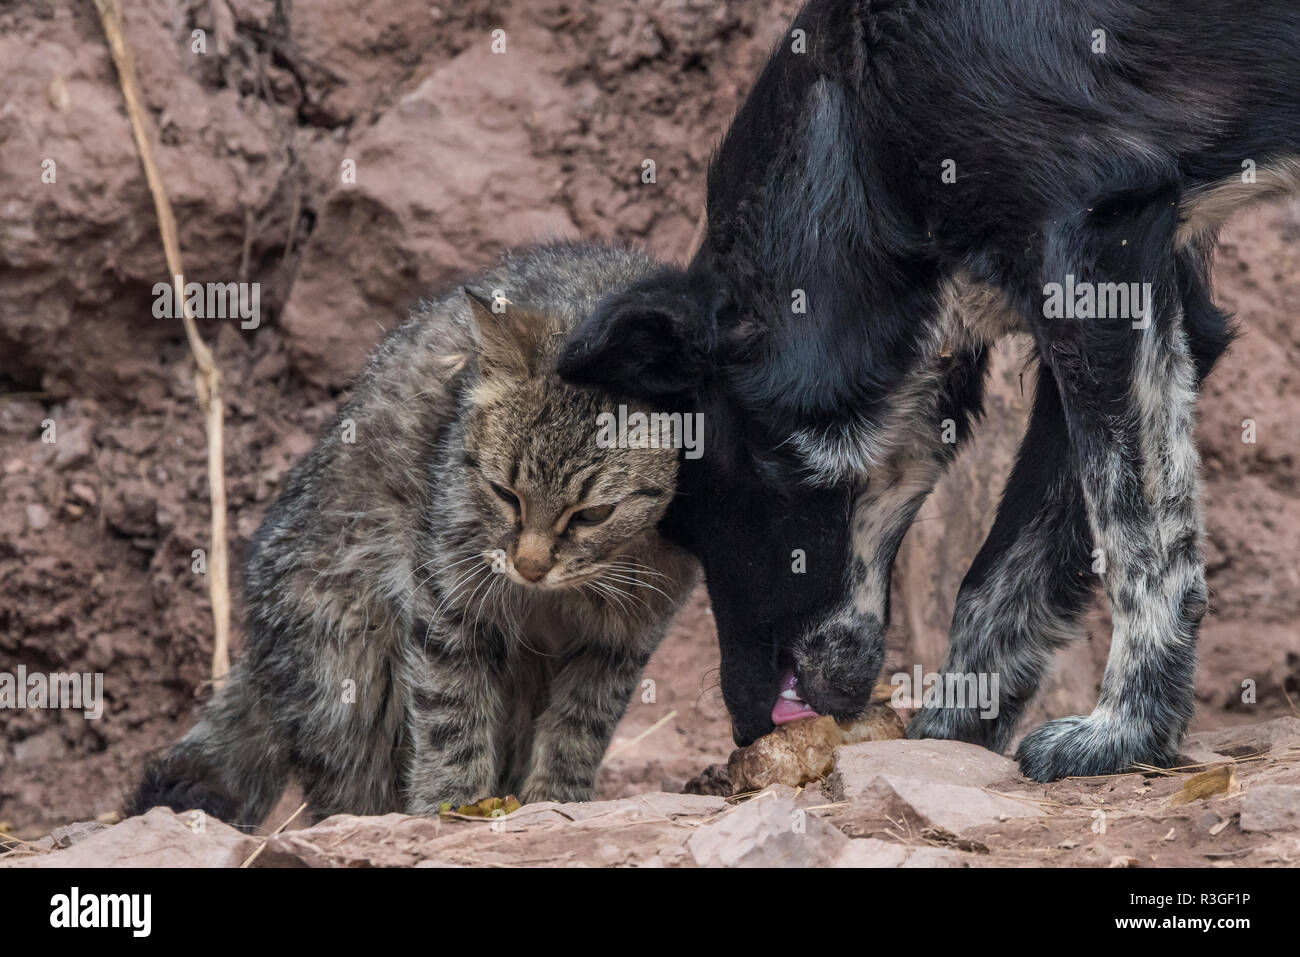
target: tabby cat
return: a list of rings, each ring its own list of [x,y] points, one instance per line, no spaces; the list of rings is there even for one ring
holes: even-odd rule
[[[500,266],[417,312],[379,347],[335,425],[293,470],[251,544],[245,568],[248,646],[194,729],[148,767],[126,810],[198,808],[241,826],[259,825],[294,775],[316,819],[336,813],[436,813],[439,807],[513,792],[525,801],[590,799],[608,741],[670,619],[697,578],[694,560],[658,537],[656,527],[674,493],[679,454],[672,448],[603,448],[597,441],[597,418],[614,400],[563,384],[552,370],[562,337],[609,291],[637,280],[656,267],[631,251],[558,243],[504,256]]]

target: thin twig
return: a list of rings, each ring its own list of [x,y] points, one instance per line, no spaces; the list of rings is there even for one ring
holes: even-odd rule
[[[663,726],[677,715],[677,711],[674,709],[654,724],[647,728],[634,738],[616,743],[609,751],[607,757],[611,757],[638,743]]]
[[[211,539],[207,569],[214,628],[212,671],[214,683],[219,686],[229,670],[229,632],[230,610],[226,532],[226,501],[224,475],[223,409],[220,377],[211,352],[199,334],[184,293],[183,271],[174,214],[155,160],[148,130],[149,120],[144,106],[133,56],[123,31],[120,0],[94,0],[112,55],[148,186],[153,198],[168,269],[175,286],[174,294],[182,306],[182,318],[186,337],[196,365],[195,388],[205,420],[211,521]]]
[[[240,866],[241,869],[249,867],[265,848],[271,839],[278,835],[307,807],[307,803],[305,802],[274,831],[266,838],[261,843]]]
[[[702,209],[693,233],[685,259],[688,263],[692,259],[702,246],[707,234],[707,209]]]

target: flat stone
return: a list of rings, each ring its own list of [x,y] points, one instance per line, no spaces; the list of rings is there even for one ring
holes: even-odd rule
[[[834,757],[834,769],[827,784],[836,800],[851,800],[854,792],[863,789],[880,773],[922,781],[931,781],[979,788],[1000,784],[1015,786],[1024,782],[1015,761],[975,745],[950,740],[913,740],[903,739],[859,743],[837,748]]]
[[[1242,799],[1240,826],[1243,831],[1256,832],[1273,832],[1300,828],[1300,785],[1258,785],[1246,791]]]
[[[0,861],[0,866],[45,868],[170,867],[237,867],[257,848],[258,841],[209,816],[205,820],[201,831],[193,830],[191,814],[177,814],[164,808],[154,808],[144,815],[130,818],[92,834],[64,849],[48,854]]]
[[[696,864],[703,867],[830,867],[839,859],[850,839],[831,824],[797,807],[793,800],[761,795],[719,816],[717,820],[700,827],[691,834],[686,845]]]
[[[1043,816],[1040,806],[983,790],[993,784],[1014,787],[1023,782],[1014,761],[967,743],[937,740],[865,742],[837,749],[834,770],[826,784],[833,800],[850,802],[889,817],[911,817],[926,825],[955,833],[1016,818]]]
[[[266,847],[253,864],[258,867],[290,866],[320,868],[343,867],[392,867],[411,866],[433,857],[430,846],[448,830],[440,818],[391,813],[379,816],[334,815],[308,828],[287,831],[268,840]],[[489,824],[478,825],[487,833]]]
[[[1185,756],[1198,758],[1194,763],[1208,763],[1219,759],[1212,756],[1242,758],[1300,746],[1300,718],[1288,716],[1261,723],[1198,733],[1187,736],[1182,751]]]
[[[917,847],[871,838],[857,838],[850,841],[835,863],[836,867],[855,868],[965,867],[970,865],[972,855],[937,847]]]
[[[106,829],[108,825],[98,821],[86,821],[73,823],[54,828],[50,835],[56,847],[61,849],[69,847],[82,841]]]

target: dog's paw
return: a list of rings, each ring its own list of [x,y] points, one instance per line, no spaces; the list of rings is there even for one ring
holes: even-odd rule
[[[817,713],[845,720],[859,717],[867,708],[882,666],[884,641],[883,629],[872,628],[869,623],[834,622],[800,638],[792,650],[800,698]]]
[[[1004,730],[1005,722],[1000,718],[983,718],[977,708],[937,708],[924,708],[916,713],[908,724],[905,734],[912,739],[941,739],[968,742],[999,752],[1005,747],[1008,731]]]
[[[1051,721],[1036,729],[1024,738],[1016,754],[1022,774],[1041,783],[1066,777],[1103,775],[1128,770],[1136,763],[1164,766],[1172,765],[1176,755],[1134,735],[1133,730],[1113,721],[1098,720],[1095,716],[1072,716]]]

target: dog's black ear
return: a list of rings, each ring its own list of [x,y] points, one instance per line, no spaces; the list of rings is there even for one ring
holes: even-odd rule
[[[605,298],[570,334],[559,356],[558,371],[562,378],[575,384],[596,386],[615,394],[654,401],[683,397],[705,381],[713,370],[717,337],[716,315],[720,296],[710,276],[667,268]]]

